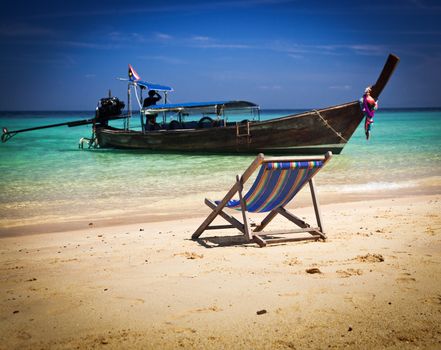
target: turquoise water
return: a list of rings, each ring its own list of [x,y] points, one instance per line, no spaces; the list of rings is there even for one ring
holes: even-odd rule
[[[0,144],[0,228],[34,224],[82,220],[97,220],[111,217],[120,219],[166,212],[191,213],[193,209],[202,207],[201,198],[207,195],[219,196],[231,186],[235,175],[242,172],[252,160],[253,156],[154,154],[142,152],[111,150],[82,150],[78,148],[79,138],[90,136],[90,125],[72,128],[62,127],[30,132],[17,135],[6,143]],[[377,112],[371,140],[366,142],[361,125],[340,155],[334,157],[317,179],[321,192],[337,192],[355,195],[369,193],[373,195],[401,189],[421,189],[427,192],[441,191],[441,110],[381,110]],[[0,126],[6,126],[10,130],[89,118],[94,114],[85,112],[15,113],[2,112],[0,116]],[[289,114],[296,111],[285,110],[281,111],[262,111],[262,119]]]

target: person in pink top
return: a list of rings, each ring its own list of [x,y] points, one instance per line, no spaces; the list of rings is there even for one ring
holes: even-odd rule
[[[365,92],[362,99],[362,110],[365,116],[365,130],[366,138],[368,141],[370,137],[370,133],[372,129],[372,125],[374,122],[374,114],[378,107],[378,101],[374,101],[376,100],[371,96],[371,92],[372,88],[370,86],[365,89]]]

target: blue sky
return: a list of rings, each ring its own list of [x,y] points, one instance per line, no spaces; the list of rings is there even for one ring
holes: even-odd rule
[[[380,107],[432,107],[441,105],[441,2],[420,0],[382,1],[291,1],[287,0],[141,1],[82,1],[11,1],[3,5],[0,17],[0,81],[1,87],[0,110],[92,110],[109,88],[117,97],[126,98],[126,85],[115,78],[127,76],[127,64],[131,64],[144,80],[172,86],[175,90],[170,97],[172,103],[243,98],[257,103],[263,108],[318,108],[354,100],[360,96],[366,86],[374,83],[389,53],[394,53],[402,59],[395,74],[380,99]]]

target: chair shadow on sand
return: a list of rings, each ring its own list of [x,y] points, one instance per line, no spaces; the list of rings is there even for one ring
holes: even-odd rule
[[[242,235],[235,235],[233,236],[210,236],[196,239],[195,241],[202,246],[209,249],[215,248],[228,247],[239,246],[243,246],[255,248],[260,248],[260,246],[255,246],[255,242],[247,239]],[[282,235],[278,235],[269,233],[264,235],[260,235],[263,239],[267,240],[276,239],[282,239],[283,237]],[[298,239],[298,241],[305,241],[310,240],[308,236],[303,239]],[[288,242],[279,242],[281,245]]]

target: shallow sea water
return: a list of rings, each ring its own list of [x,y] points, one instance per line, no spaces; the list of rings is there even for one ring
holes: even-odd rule
[[[79,138],[90,136],[90,126],[81,126],[73,128],[62,127],[19,134],[7,142],[0,145],[0,229],[32,224],[118,217],[142,216],[148,213],[161,213],[173,207],[175,212],[190,213],[195,206],[202,207],[202,200],[207,195],[223,195],[233,183],[236,174],[240,174],[253,159],[254,155],[211,155],[167,154],[103,149],[85,150],[78,149]],[[340,155],[336,155],[324,170],[317,176],[320,192],[349,194],[353,197],[364,195],[380,196],[386,192],[410,189],[429,193],[441,191],[441,110],[381,110],[377,112],[371,141],[365,140],[362,124],[357,130]],[[10,130],[90,118],[94,113],[82,112],[0,112],[0,126],[6,126]],[[262,111],[261,118],[265,119],[297,112],[292,110]]]

